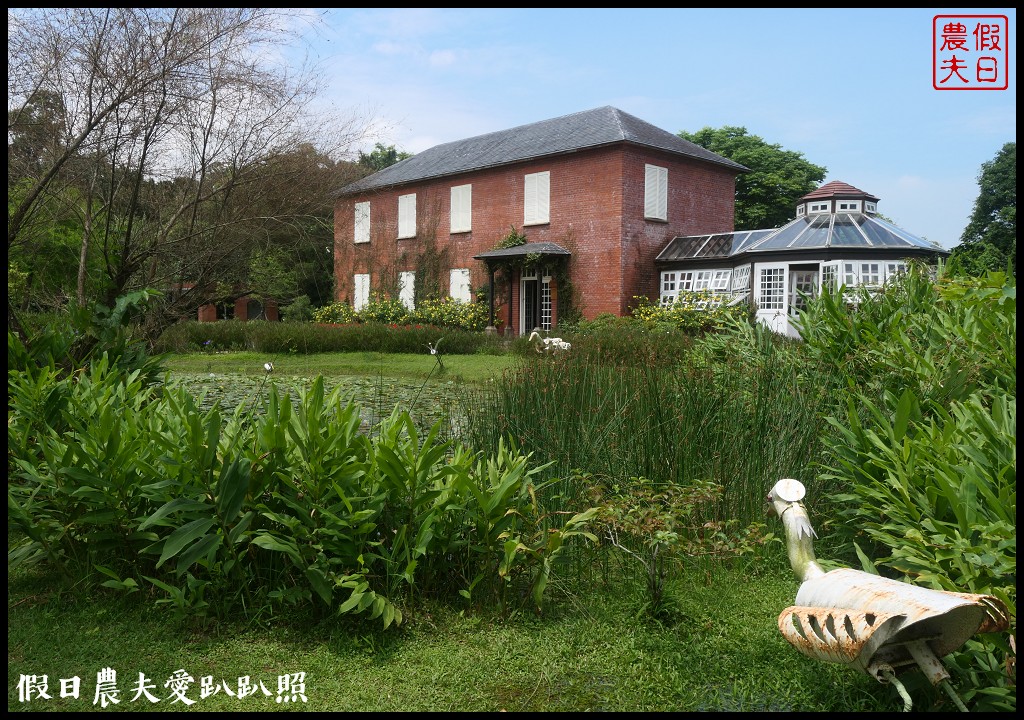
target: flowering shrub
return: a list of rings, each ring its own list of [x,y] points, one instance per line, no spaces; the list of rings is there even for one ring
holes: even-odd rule
[[[744,306],[726,306],[726,297],[707,290],[697,291],[680,291],[673,303],[664,305],[652,303],[645,297],[633,297],[639,303],[633,311],[633,317],[650,327],[665,325],[689,331],[707,330],[720,327],[731,318],[742,315],[747,311]]]
[[[370,299],[366,304],[357,314],[358,318],[364,322],[376,322],[388,324],[404,324],[410,322],[410,313],[403,303],[397,299],[391,299],[377,296]]]
[[[451,298],[436,300],[424,300],[420,302],[412,314],[412,321],[444,327],[458,328],[466,330],[483,330],[487,323],[487,307],[482,303],[464,302]]]
[[[323,324],[349,324],[357,321],[357,313],[347,302],[337,302],[330,305],[315,309],[312,314],[313,318],[313,322]]]
[[[313,311],[313,322],[321,324],[343,325],[362,322],[395,325],[418,324],[475,331],[483,330],[487,323],[487,308],[484,303],[464,302],[451,298],[420,301],[415,310],[409,311],[399,300],[378,297],[371,299],[358,313],[346,302],[338,302]]]

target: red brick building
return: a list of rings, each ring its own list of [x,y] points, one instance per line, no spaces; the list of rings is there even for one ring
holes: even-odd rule
[[[491,300],[491,323],[518,335],[557,326],[558,317],[572,311],[589,320],[600,313],[627,314],[638,296],[658,298],[660,284],[653,260],[673,237],[733,230],[735,177],[747,168],[613,107],[604,107],[433,147],[343,188],[335,204],[335,268],[337,299],[360,307],[372,297],[398,298],[411,307],[422,298],[449,296],[468,301],[483,289]],[[525,236],[526,244],[498,248],[510,234]]]

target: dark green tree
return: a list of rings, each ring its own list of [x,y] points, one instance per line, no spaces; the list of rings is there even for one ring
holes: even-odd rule
[[[706,127],[694,133],[683,131],[677,133],[680,137],[745,166],[752,171],[736,177],[735,230],[748,230],[779,227],[795,217],[796,202],[799,198],[817,188],[827,173],[827,169],[807,161],[802,153],[783,149],[779,144],[770,144],[757,135],[750,135],[745,127],[724,126],[718,129]]]
[[[1007,142],[992,160],[983,163],[978,177],[979,191],[970,220],[962,235],[960,244],[953,249],[949,261],[949,271],[959,274],[981,276],[987,271],[1005,271],[1008,266],[1015,276],[1016,244],[1016,142]]]
[[[397,151],[394,145],[386,146],[378,142],[369,154],[359,151],[358,164],[372,172],[376,172],[395,164],[402,160],[412,157],[411,153]]]

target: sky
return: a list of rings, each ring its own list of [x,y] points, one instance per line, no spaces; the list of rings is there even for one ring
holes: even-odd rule
[[[879,198],[878,211],[912,233],[951,248],[958,244],[978,195],[978,177],[983,163],[993,160],[1005,143],[1016,141],[1016,12],[1014,8],[849,9],[582,9],[318,8],[308,10],[316,21],[306,37],[328,82],[321,103],[369,117],[366,151],[378,142],[413,154],[444,143],[610,105],[672,133],[733,125],[828,169],[824,182],[844,181]],[[938,15],[1005,16],[1006,36],[989,56],[995,58],[998,90],[935,90],[933,82],[948,77],[950,51],[933,53],[934,18]],[[957,74],[980,86],[975,64]],[[969,33],[965,62],[981,55]],[[970,25],[994,22],[984,16]]]

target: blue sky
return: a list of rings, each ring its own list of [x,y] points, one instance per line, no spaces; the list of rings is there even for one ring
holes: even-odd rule
[[[1005,143],[1016,140],[1016,13],[1014,8],[877,9],[481,9],[378,8],[372,9],[315,9],[321,20],[309,38],[328,78],[327,100],[340,110],[358,111],[374,119],[375,140],[415,154],[435,145],[611,104],[672,133],[734,125],[828,169],[825,181],[842,180],[879,197],[879,211],[909,231],[949,247],[956,245],[973,209],[981,164],[994,158]],[[1008,19],[1008,90],[939,91],[932,88],[934,15],[1005,15]]]

